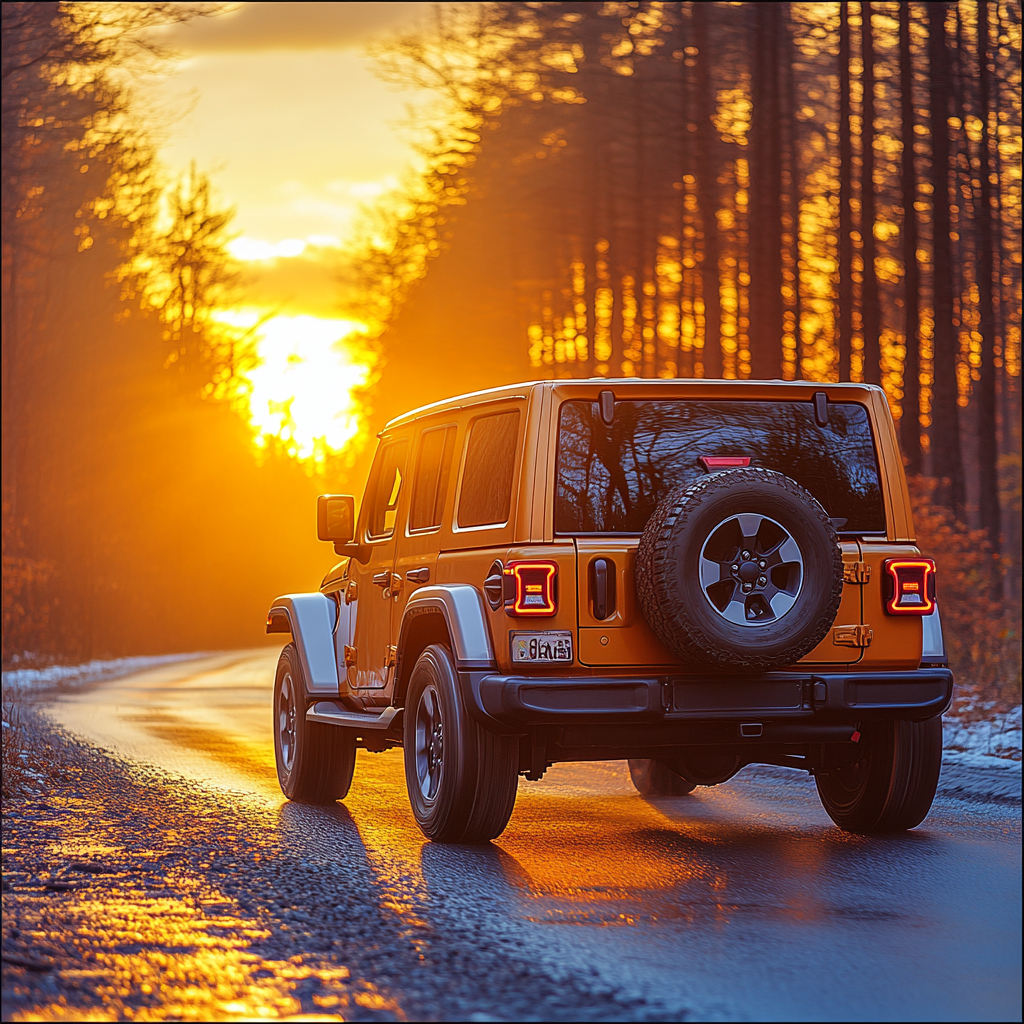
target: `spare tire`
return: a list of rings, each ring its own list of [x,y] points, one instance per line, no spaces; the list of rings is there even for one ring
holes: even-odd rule
[[[826,636],[837,615],[843,584],[841,548],[830,519],[816,499],[793,480],[778,472],[753,467],[722,471],[669,494],[658,507],[641,536],[636,563],[636,587],[639,604],[649,625],[665,646],[690,666],[718,671],[764,671],[789,665],[806,655]]]

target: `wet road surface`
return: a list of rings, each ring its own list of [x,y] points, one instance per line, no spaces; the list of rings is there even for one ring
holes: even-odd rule
[[[871,839],[844,835],[826,818],[809,777],[782,769],[748,769],[730,783],[678,799],[649,801],[634,793],[623,762],[555,766],[541,782],[521,781],[516,809],[505,833],[490,848],[444,847],[424,842],[409,811],[400,752],[359,753],[352,793],[332,810],[286,804],[276,785],[269,717],[275,650],[235,653],[163,667],[63,698],[47,711],[71,733],[115,754],[126,764],[123,788],[159,778],[168,822],[194,808],[194,842],[213,845],[215,855],[196,861],[172,884],[166,873],[134,899],[159,899],[161,884],[180,894],[191,885],[193,909],[234,908],[220,928],[242,981],[216,1005],[197,997],[202,1012],[238,1019],[314,1011],[326,1019],[421,1019],[1009,1020],[1020,1018],[1020,805],[969,803],[940,797],[923,826],[904,836]],[[270,936],[287,943],[258,970],[238,966]],[[346,995],[299,998],[311,970],[319,992],[343,991],[331,971],[351,974]],[[148,1020],[189,1013],[149,1000]],[[166,836],[132,846],[140,858],[146,844],[170,847]],[[195,983],[213,987],[216,962]],[[131,801],[155,800],[149,783]],[[204,863],[220,882],[211,896]],[[254,996],[256,981],[274,997]],[[150,983],[126,977],[121,988]],[[90,856],[87,842],[73,856]],[[109,824],[122,812],[106,809]]]

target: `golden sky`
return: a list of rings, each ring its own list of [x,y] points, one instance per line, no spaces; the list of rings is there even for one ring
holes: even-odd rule
[[[247,266],[249,286],[243,306],[223,316],[242,325],[273,315],[260,331],[262,366],[253,373],[249,416],[258,436],[278,435],[291,441],[297,458],[314,458],[317,451],[342,449],[358,428],[350,393],[369,373],[352,342],[363,326],[338,317],[337,249],[350,235],[358,207],[393,187],[415,160],[409,131],[400,126],[409,119],[409,103],[423,103],[424,97],[382,83],[373,73],[365,45],[386,35],[414,30],[430,8],[421,3],[263,3],[241,3],[228,13],[178,26],[161,37],[183,57],[169,74],[148,83],[146,101],[156,114],[161,161],[172,176],[184,172],[192,162],[211,177],[220,199],[237,210],[231,252]]]
[[[393,3],[242,3],[233,12],[179,26],[166,39],[185,56],[173,74],[158,81],[156,100],[171,122],[161,156],[171,171],[185,169],[193,159],[201,169],[212,172],[223,197],[237,207],[237,228],[250,243],[239,255],[270,253],[272,246],[295,239],[344,239],[358,203],[377,194],[398,178],[412,157],[407,135],[396,128],[413,96],[377,80],[363,47],[374,38],[414,28],[427,5],[397,2]],[[276,251],[289,255],[294,248],[285,245]]]

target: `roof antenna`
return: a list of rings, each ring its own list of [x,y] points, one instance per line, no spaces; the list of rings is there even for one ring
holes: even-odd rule
[[[813,400],[815,420],[816,424],[820,427],[826,427],[828,424],[828,399],[826,393],[822,392],[816,392],[813,396]]]
[[[615,401],[613,392],[609,390],[604,390],[599,393],[599,403],[601,419],[608,426],[612,425],[614,418],[614,413]]]

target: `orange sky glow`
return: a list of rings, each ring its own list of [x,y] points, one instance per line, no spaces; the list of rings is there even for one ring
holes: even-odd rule
[[[222,202],[236,209],[231,254],[248,270],[244,305],[221,314],[222,319],[244,328],[256,323],[261,365],[250,373],[249,417],[257,447],[277,435],[296,458],[316,464],[346,446],[359,427],[352,389],[366,382],[369,371],[356,344],[367,326],[339,316],[339,253],[351,235],[360,207],[391,191],[416,161],[407,124],[410,106],[424,99],[381,82],[375,75],[365,45],[388,35],[415,29],[427,5],[397,3],[241,3],[222,15],[176,27],[162,38],[182,56],[171,74],[148,83],[146,101],[167,126],[162,132],[160,159],[172,177],[185,172],[192,162],[211,177]]]

